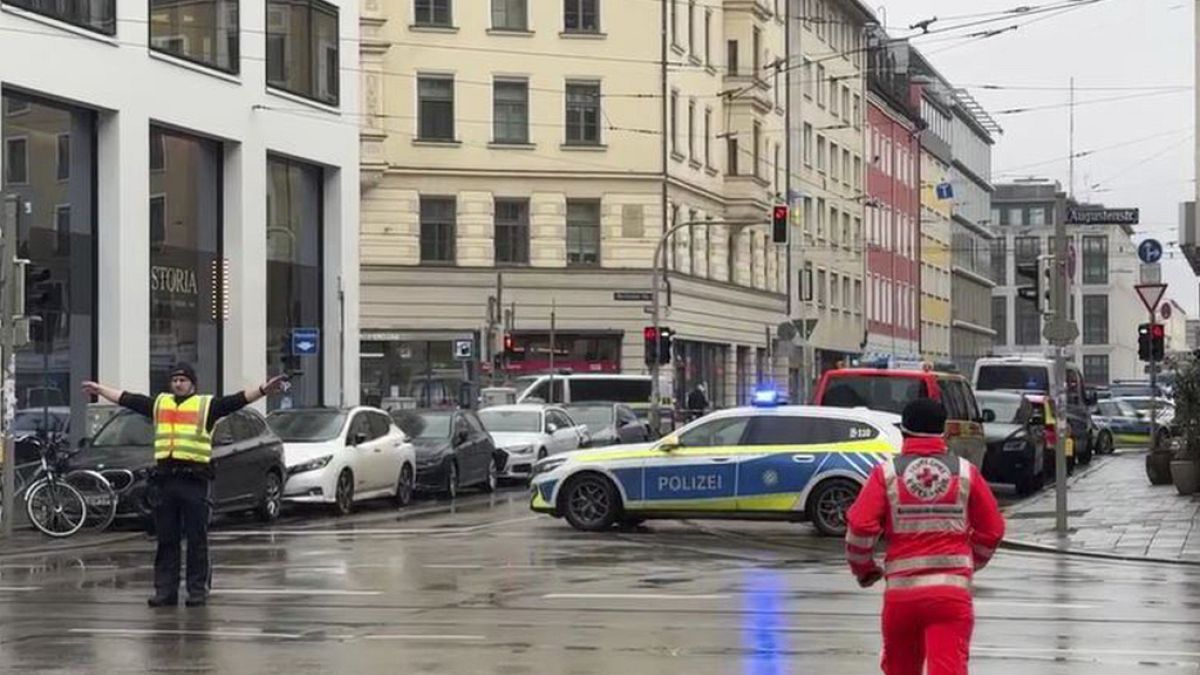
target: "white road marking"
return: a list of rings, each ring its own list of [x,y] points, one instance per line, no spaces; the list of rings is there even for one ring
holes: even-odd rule
[[[1193,658],[1200,658],[1200,652],[1170,651],[1165,651],[1157,649],[1116,649],[1094,648],[1036,648],[989,646],[972,646],[971,651],[1013,653],[1078,655],[1084,657],[1091,655],[1136,656]]]
[[[564,600],[568,599],[577,600],[605,599],[628,600],[716,600],[729,599],[730,595],[722,594],[692,595],[676,594],[626,593],[552,593],[543,595],[542,599],[553,600]]]
[[[215,631],[167,629],[138,629],[128,628],[114,629],[92,628],[72,628],[67,632],[77,634],[106,635],[134,637],[153,636],[177,636],[257,639],[261,638],[276,639],[299,639],[303,637],[299,634],[252,631],[219,630]]]
[[[481,635],[434,635],[412,634],[398,634],[394,635],[366,635],[362,639],[371,640],[394,640],[417,641],[438,641],[457,642],[480,641],[486,640],[486,637]]]
[[[8,586],[10,587],[0,586],[0,592],[32,592],[41,590],[41,587],[33,586]]]
[[[218,588],[212,590],[212,594],[217,595],[314,595],[337,596],[375,596],[382,595],[382,591],[374,590],[351,590],[329,589],[289,589],[285,588],[277,589],[264,589],[236,588],[225,589]]]
[[[976,607],[1009,607],[1032,608],[1061,609],[1095,609],[1097,605],[1066,603],[1044,603],[1038,602],[1004,601],[976,600],[975,603]]]
[[[466,570],[483,569],[484,565],[468,564],[427,564],[422,567],[430,569],[462,569]]]

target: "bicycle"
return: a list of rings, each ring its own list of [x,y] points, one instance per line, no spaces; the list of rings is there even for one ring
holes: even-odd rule
[[[40,458],[40,468],[30,479],[17,486],[16,497],[24,496],[27,516],[32,524],[45,535],[57,538],[69,537],[88,525],[97,530],[107,529],[115,517],[118,505],[118,496],[108,479],[98,472],[90,470],[63,471],[67,454],[61,451],[61,443],[47,443],[38,437],[22,439],[37,445]]]

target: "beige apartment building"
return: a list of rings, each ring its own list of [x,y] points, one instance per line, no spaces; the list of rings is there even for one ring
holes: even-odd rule
[[[660,296],[664,319],[677,336],[665,393],[679,397],[703,381],[714,405],[743,403],[758,382],[775,379],[773,334],[788,310],[786,252],[769,241],[769,208],[787,192],[783,80],[779,73],[786,28],[774,0],[558,0],[364,0],[361,21],[363,78],[361,284],[363,400],[433,403],[459,396],[464,381],[486,384],[559,368],[580,372],[643,373],[653,251],[667,225],[691,221],[665,249],[667,281]],[[708,221],[760,222],[756,225],[704,225]]]
[[[792,286],[791,318],[816,320],[815,329],[804,350],[794,350],[791,364],[794,386],[803,391],[820,372],[863,352],[866,339],[864,278],[866,267],[863,227],[866,190],[865,125],[866,107],[865,80],[866,48],[865,27],[874,20],[869,9],[857,0],[790,0],[793,20],[789,44],[790,99],[792,120],[791,203],[799,219],[802,237],[793,237],[792,262],[798,278]]]

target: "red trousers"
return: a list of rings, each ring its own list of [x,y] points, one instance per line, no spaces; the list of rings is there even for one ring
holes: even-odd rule
[[[886,591],[882,619],[883,642],[882,671],[887,675],[967,675],[970,643],[974,622],[973,604],[968,591],[952,588],[926,588]]]

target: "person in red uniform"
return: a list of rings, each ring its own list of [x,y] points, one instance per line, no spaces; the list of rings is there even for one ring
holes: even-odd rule
[[[988,564],[1004,534],[1005,523],[990,488],[977,467],[949,453],[944,438],[946,411],[939,402],[920,398],[906,406],[901,417],[905,439],[901,454],[877,465],[847,516],[846,557],[861,587],[868,587],[883,578],[886,585],[882,617],[883,647],[881,670],[887,675],[966,675],[974,620],[971,586],[973,574]],[[882,537],[887,551],[882,568],[875,559],[875,547]]]

